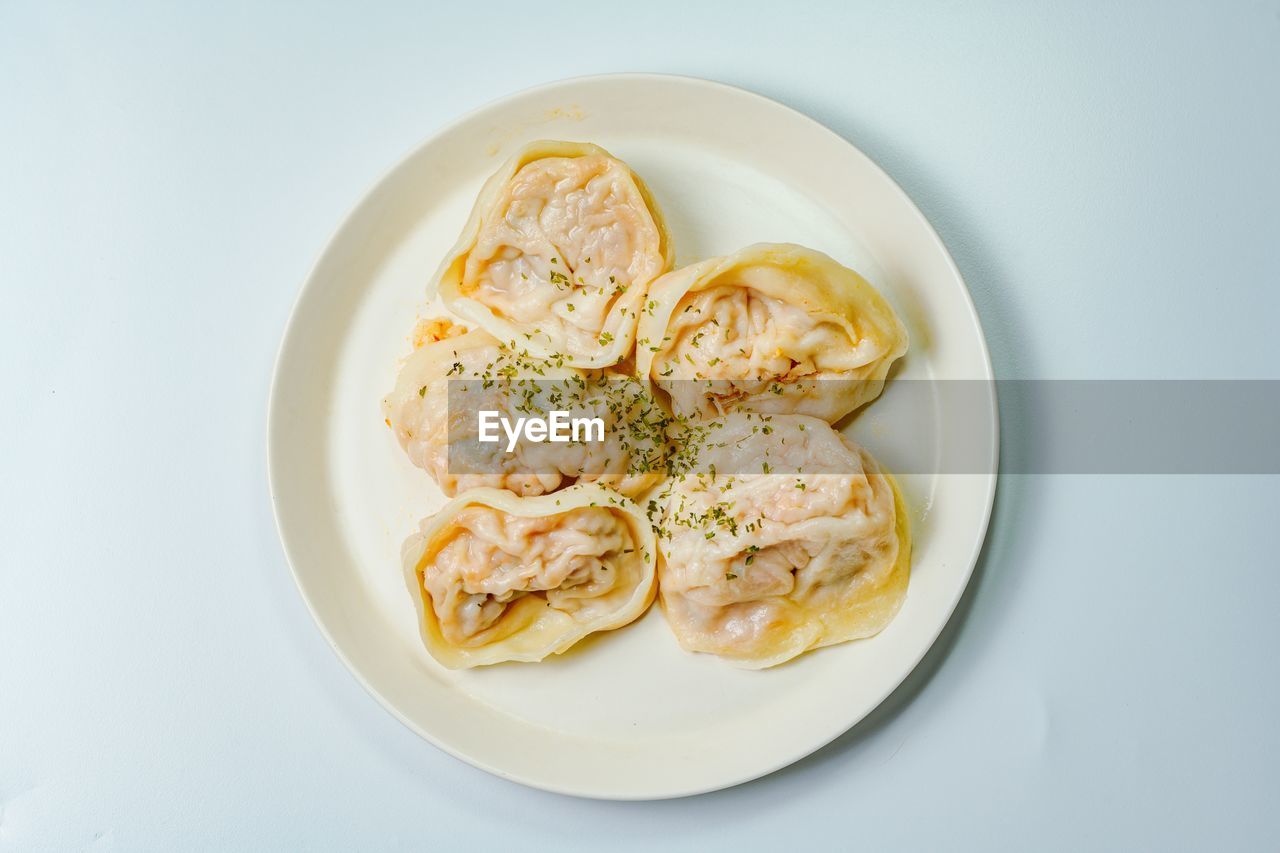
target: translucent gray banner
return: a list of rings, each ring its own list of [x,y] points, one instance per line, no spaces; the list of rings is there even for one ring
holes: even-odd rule
[[[1280,474],[1280,380],[1003,380],[996,383],[1000,404],[1003,444],[1001,470],[1011,473],[1171,474]],[[938,383],[940,394],[966,394],[953,383]]]
[[[995,470],[993,400],[998,400],[1001,474],[1280,474],[1280,380],[895,380],[888,383],[879,399],[838,423],[836,428],[866,448],[887,470],[904,474],[983,474]],[[536,474],[553,471],[570,478],[590,473],[591,466],[616,474],[673,469],[676,473],[697,468],[700,450],[717,443],[717,432],[726,417],[709,401],[710,412],[670,412],[672,400],[704,398],[732,411],[737,405],[751,408],[773,442],[813,443],[815,425],[806,436],[786,414],[826,395],[848,396],[850,382],[806,379],[803,396],[762,385],[734,397],[744,383],[672,380],[655,389],[637,380],[599,377],[586,383],[570,379],[451,380],[449,384],[449,466],[451,474],[489,474],[522,466]],[[480,442],[481,410],[532,423],[561,410],[563,430],[572,431],[572,418],[599,417],[604,425],[604,442],[580,423],[576,440],[557,442],[524,431],[514,436],[489,415],[489,434],[499,441]],[[732,458],[724,474],[762,473],[759,455]],[[798,464],[770,465],[770,473],[789,473]]]

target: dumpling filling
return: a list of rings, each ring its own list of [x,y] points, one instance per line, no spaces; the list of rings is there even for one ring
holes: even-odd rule
[[[545,356],[560,354],[570,364],[597,367],[617,362],[630,347],[647,285],[670,266],[665,235],[653,209],[629,167],[596,147],[581,156],[544,156],[525,163],[484,205],[473,243],[466,249],[456,293],[480,304]],[[490,329],[504,338],[506,329]]]
[[[810,315],[802,309],[745,286],[724,284],[686,295],[679,303],[667,331],[667,341],[655,357],[652,372],[657,384],[671,397],[675,411],[690,413],[704,411],[718,414],[736,408],[738,404],[755,402],[757,411],[777,410],[776,400],[802,379],[854,379],[882,350],[874,340],[853,341],[839,324]],[[813,385],[810,393],[821,393],[821,386]]]
[[[545,494],[578,482],[601,482],[629,495],[649,487],[660,476],[666,451],[662,416],[646,386],[633,377],[542,365],[479,331],[462,334],[447,319],[421,322],[413,338],[420,349],[405,362],[395,390],[384,401],[385,419],[412,463],[427,471],[449,497],[475,487],[501,488],[523,496]],[[598,418],[605,424],[604,440],[567,443],[533,443],[522,441],[507,453],[506,440],[487,444],[476,441],[478,412],[485,409],[501,412],[510,420],[526,414],[563,410],[575,417]],[[449,381],[465,381],[452,402]]]
[[[613,512],[603,507],[581,507],[556,516],[518,517],[488,506],[469,506],[457,514],[433,544],[437,550],[422,574],[422,584],[429,597],[444,639],[453,645],[474,647],[500,640],[519,627],[515,620],[505,625],[503,618],[513,603],[530,595],[542,599],[541,604],[571,615],[577,621],[588,622],[605,614],[617,604],[609,594],[634,577],[626,563],[638,561],[636,543],[627,525]]]
[[[520,498],[502,490],[482,488],[466,492],[420,523],[420,531],[407,539],[401,552],[405,576],[418,613],[419,626],[426,649],[442,666],[457,669],[517,661],[531,662],[564,652],[589,634],[619,628],[639,618],[652,603],[656,589],[656,546],[653,532],[637,504],[598,484],[580,484],[552,495]]]
[[[663,275],[652,286],[637,331],[636,368],[666,394],[676,414],[692,417],[712,417],[734,411],[813,415],[833,423],[878,395],[892,363],[907,350],[907,333],[891,307],[863,277],[824,254],[793,244],[756,244],[728,256],[712,258]]]
[[[672,485],[659,537],[664,559],[659,571],[663,605],[674,632],[684,648],[731,657],[751,666],[769,666],[789,659],[808,649],[877,633],[894,616],[905,592],[909,543],[892,486],[870,457],[819,420],[801,416],[734,415],[716,423],[697,472],[688,473]]]

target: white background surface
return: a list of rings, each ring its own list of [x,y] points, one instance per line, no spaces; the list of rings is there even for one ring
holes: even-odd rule
[[[1272,846],[1280,784],[1276,526],[1280,488],[1275,477],[1004,476],[987,549],[966,599],[934,652],[887,704],[830,748],[766,780],[695,799],[649,804],[597,803],[526,790],[471,769],[418,740],[367,697],[326,647],[293,587],[273,530],[264,472],[264,420],[271,363],[294,293],[330,232],[369,184],[419,140],[463,111],[525,85],[585,73],[647,69],[705,76],[750,88],[806,111],[854,141],[906,188],[946,241],[975,294],[1000,377],[1276,378],[1280,373],[1280,166],[1280,3],[1051,9],[1050,4],[892,9],[847,4],[723,6],[652,2],[621,7],[456,4],[448,8],[220,5],[216,12],[158,4],[79,9],[59,4],[0,4],[0,628],[0,849],[383,849],[452,846],[755,848],[839,842],[862,849]],[[1006,454],[1034,443],[1015,410],[1002,412]]]

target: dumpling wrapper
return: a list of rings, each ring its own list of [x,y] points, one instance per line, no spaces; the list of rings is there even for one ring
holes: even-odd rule
[[[638,505],[598,485],[584,483],[551,495],[521,498],[499,489],[475,489],[459,496],[421,524],[420,532],[408,538],[403,548],[403,563],[410,592],[418,610],[422,638],[430,654],[445,667],[456,669],[513,661],[533,662],[563,652],[591,633],[619,628],[640,617],[653,601],[656,584],[656,550],[653,530]]]
[[[660,212],[640,177],[602,148],[591,144],[539,140],[521,148],[486,182],[458,241],[444,261],[437,276],[438,290],[449,310],[478,325],[503,341],[515,341],[536,355],[579,367],[598,368],[616,364],[628,355],[634,343],[638,315],[644,304],[648,285],[673,265],[674,253]]]
[[[415,351],[402,363],[394,390],[382,401],[383,416],[412,463],[428,472],[447,497],[478,487],[502,488],[523,496],[549,493],[575,482],[597,482],[633,496],[660,480],[666,441],[652,411],[658,409],[647,387],[634,378],[541,363],[506,347],[480,328],[469,331],[444,319],[421,322],[415,334]],[[521,442],[508,454],[504,435],[497,444],[475,442],[477,411],[485,408],[503,412],[512,419],[532,411],[568,410],[573,416],[600,417],[605,424],[605,441],[576,444]],[[465,405],[450,405],[449,381],[468,381]]]
[[[833,423],[878,396],[892,363],[907,351],[907,331],[887,301],[863,277],[820,252],[793,244],[754,244],[728,256],[709,259],[665,274],[653,284],[638,327],[636,364],[638,373],[654,382],[667,396],[674,411],[685,416],[712,416],[731,411],[808,414]]]
[[[662,608],[680,645],[688,651],[712,653],[751,669],[774,666],[815,648],[875,635],[893,619],[905,598],[909,576],[910,536],[908,517],[895,484],[866,453],[821,420],[805,416],[733,414],[715,422],[697,469],[672,482],[660,533],[659,581]]]

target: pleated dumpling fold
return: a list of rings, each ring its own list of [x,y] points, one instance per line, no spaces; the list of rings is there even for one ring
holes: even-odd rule
[[[706,448],[695,468],[673,481],[661,523],[659,576],[661,605],[680,645],[688,651],[712,653],[754,670],[782,663],[811,649],[875,635],[891,621],[906,597],[911,547],[908,519],[896,487],[871,456],[821,420],[807,416],[736,413],[707,423]]]
[[[437,276],[439,294],[452,312],[480,326],[502,341],[524,347],[537,356],[571,366],[597,368],[616,364],[630,353],[649,283],[672,267],[674,253],[660,211],[639,176],[604,149],[591,144],[557,141],[536,141],[521,148],[486,182],[458,241],[444,261]]]
[[[667,273],[653,284],[639,324],[636,362],[639,375],[656,383],[678,414],[712,416],[731,411],[808,414],[833,423],[878,396],[892,363],[907,351],[907,331],[888,302],[863,277],[824,254],[795,244],[752,244],[729,256],[713,258]]]
[[[631,496],[652,486],[662,475],[665,451],[664,427],[650,387],[633,376],[602,370],[586,370],[542,362],[504,344],[480,328],[468,330],[443,318],[420,322],[414,337],[415,349],[401,365],[394,389],[383,399],[383,416],[412,463],[428,472],[447,497],[476,487],[502,488],[522,496],[547,494],[577,482],[597,482]],[[536,411],[563,410],[574,416],[598,417],[605,426],[602,441],[564,443],[520,443],[509,453],[504,443],[479,443],[477,415],[486,408],[513,419]]]
[[[459,669],[511,661],[538,661],[563,652],[591,633],[618,628],[639,618],[653,601],[656,583],[655,535],[641,509],[628,499],[596,484],[581,484],[550,495],[519,497],[504,490],[481,488],[462,493],[421,524],[419,530],[405,542],[402,553],[406,579],[418,612],[421,633],[428,652],[445,667]]]

